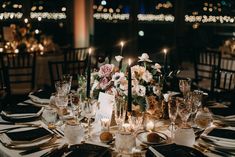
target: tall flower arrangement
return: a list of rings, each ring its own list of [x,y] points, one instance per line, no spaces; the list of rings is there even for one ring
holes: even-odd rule
[[[141,110],[145,110],[150,111],[151,107],[151,99],[154,99],[161,94],[161,88],[162,90],[161,81],[160,83],[162,74],[161,71],[161,66],[157,63],[153,64],[149,57],[147,53],[144,53],[139,57],[138,64],[131,67],[132,83],[132,91],[133,103],[136,107],[134,108]],[[128,83],[127,76],[127,71],[122,72],[112,64],[106,64],[102,66],[101,65],[100,69],[92,74],[92,78],[93,86],[92,85],[93,96],[97,96],[100,91],[112,94],[123,97],[123,98],[127,98]]]

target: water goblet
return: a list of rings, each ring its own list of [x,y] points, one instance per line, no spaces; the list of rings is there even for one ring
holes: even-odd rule
[[[187,100],[182,98],[179,98],[177,99],[178,113],[182,121],[182,128],[186,128],[190,126],[187,123],[187,121],[191,113],[192,109],[192,103],[191,105],[190,101]]]
[[[62,81],[64,81],[67,85],[66,86],[67,88],[65,92],[66,92],[67,95],[69,93],[71,89],[72,79],[72,75],[68,74],[63,74],[62,77]]]
[[[68,107],[68,96],[64,95],[56,95],[54,99],[55,103],[55,105],[57,108],[58,113],[59,117],[59,123],[62,124],[63,124],[64,116],[68,114],[67,105]]]
[[[55,83],[55,87],[57,95],[59,95],[63,96],[67,94],[68,94],[68,86],[69,84],[65,81],[63,81],[59,80],[61,81],[56,81]]]
[[[179,88],[183,95],[185,97],[187,93],[191,90],[191,79],[189,78],[185,78],[187,79],[183,79],[179,80]]]
[[[172,140],[174,137],[175,125],[175,121],[178,114],[177,98],[178,97],[172,96],[170,96],[169,98],[168,105],[168,109],[169,117],[171,122],[170,126],[171,136]]]
[[[191,123],[194,124],[194,119],[196,114],[198,110],[201,106],[202,104],[202,100],[203,92],[198,90],[194,90],[196,91],[190,92],[188,94],[187,99],[189,99],[191,101],[192,105],[192,110],[190,118]]]

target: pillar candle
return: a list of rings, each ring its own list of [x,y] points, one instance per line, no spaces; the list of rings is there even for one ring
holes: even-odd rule
[[[167,49],[165,49],[163,50],[164,54],[164,72],[166,76],[168,66],[167,63]]]
[[[129,59],[128,74],[128,112],[131,112],[132,110],[132,85],[131,70],[131,59]]]
[[[87,91],[86,89],[87,94],[87,98],[90,98],[90,88],[91,74],[91,48],[89,48],[88,55],[88,61],[87,76]]]
[[[121,40],[120,45],[121,45],[120,56],[124,57],[123,56],[123,52],[124,42],[122,41]],[[122,69],[122,59],[119,63],[119,69]]]

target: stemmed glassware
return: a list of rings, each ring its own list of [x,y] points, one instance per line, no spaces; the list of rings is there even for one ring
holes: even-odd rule
[[[178,114],[177,98],[178,97],[172,96],[170,96],[169,99],[168,104],[168,108],[169,116],[171,123],[170,127],[171,131],[171,137],[173,140],[174,136],[175,126],[175,121]]]
[[[182,93],[184,97],[186,96],[189,91],[190,93],[191,87],[191,79],[189,78],[185,78],[187,79],[183,79],[179,80],[179,88]]]
[[[122,125],[124,122],[126,114],[126,103],[125,98],[119,97],[117,97],[115,102],[116,102],[114,106],[114,110],[115,120],[119,130],[120,130]]]
[[[187,98],[188,99],[191,101],[192,107],[191,117],[190,119],[192,124],[194,124],[194,119],[196,114],[198,110],[201,106],[202,104],[202,100],[203,92],[198,90],[194,90],[196,91],[190,92],[188,93]]]
[[[66,85],[67,88],[65,90],[66,94],[70,94],[69,93],[71,89],[72,79],[72,75],[68,74],[63,74],[62,76],[62,80]]]
[[[178,98],[177,100],[178,104],[177,102],[178,109],[178,113],[181,118],[182,122],[182,128],[187,128],[190,126],[187,123],[187,121],[191,114],[192,110],[192,104],[190,100],[188,99]]]
[[[91,99],[88,99],[84,101],[81,106],[81,112],[82,116],[87,118],[88,120],[87,119],[88,127],[88,133],[86,138],[88,139],[91,138],[91,118],[95,116],[96,108],[96,103],[91,101]]]

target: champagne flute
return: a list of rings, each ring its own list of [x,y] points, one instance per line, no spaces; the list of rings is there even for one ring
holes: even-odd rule
[[[175,125],[175,121],[178,114],[177,98],[178,97],[173,96],[170,96],[168,103],[168,110],[169,116],[171,123],[170,127],[171,131],[171,139],[175,138],[174,137]]]
[[[119,97],[116,98],[116,104],[115,102],[114,109],[115,121],[118,127],[118,129],[121,129],[121,127],[124,122],[126,114],[126,103],[125,98]]]
[[[82,107],[82,115],[88,119],[87,121],[88,125],[88,133],[86,138],[89,139],[91,138],[91,118],[95,116],[95,104],[97,104],[93,102],[89,99],[87,99],[87,100],[83,102]]]

